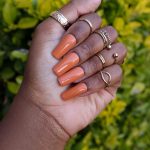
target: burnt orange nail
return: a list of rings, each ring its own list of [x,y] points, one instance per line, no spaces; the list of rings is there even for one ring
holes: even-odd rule
[[[84,71],[81,67],[77,67],[71,70],[65,74],[58,78],[58,80],[61,86],[65,86],[72,83],[77,80],[83,77],[84,75]]]
[[[60,76],[68,71],[72,68],[79,63],[79,56],[75,53],[71,53],[67,55],[54,67],[54,71],[57,76]]]
[[[86,91],[87,93],[87,87],[85,83],[80,83],[78,84],[74,87],[71,88],[63,93],[62,94],[61,96],[63,100],[68,100],[77,96],[81,96],[80,95],[85,93]]]
[[[52,53],[52,54],[55,58],[59,59],[64,55],[76,45],[76,39],[73,35],[69,34],[65,35],[55,49]]]

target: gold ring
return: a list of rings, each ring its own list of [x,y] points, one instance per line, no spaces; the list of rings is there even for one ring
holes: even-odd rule
[[[66,31],[70,25],[70,24],[67,18],[62,14],[60,10],[58,11],[54,11],[56,12],[51,13],[50,17],[51,17],[61,24],[64,28]]]
[[[118,53],[114,53],[112,57],[113,57],[115,61],[113,62],[116,63],[117,63],[117,58],[119,57]]]
[[[94,29],[92,24],[89,20],[84,18],[80,18],[79,21],[83,21],[87,23],[89,25],[90,29],[90,33],[92,33]]]
[[[101,36],[103,40],[104,44],[104,48],[107,47],[109,49],[113,48],[112,47],[111,39],[109,35],[106,30],[103,30],[103,29],[99,31],[95,31],[95,33]]]
[[[99,53],[95,55],[99,57],[98,58],[101,60],[102,64],[103,68],[106,62],[103,56]]]
[[[112,78],[110,74],[111,73],[109,73],[105,71],[101,71],[100,74],[101,72],[102,80],[105,82],[106,86],[107,88],[111,83]],[[105,75],[107,75],[108,79],[105,79]],[[108,81],[107,82],[107,80],[108,80]]]

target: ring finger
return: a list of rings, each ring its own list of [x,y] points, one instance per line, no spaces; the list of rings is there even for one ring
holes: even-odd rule
[[[123,61],[126,55],[127,51],[125,47],[122,43],[117,43],[112,45],[112,49],[108,51],[109,50],[105,49],[94,56],[87,61],[80,65],[74,68],[68,72],[64,74],[58,78],[59,83],[61,86],[65,86],[74,82],[79,82],[84,79],[89,77],[94,74],[106,67],[110,66],[116,63],[119,64]]]

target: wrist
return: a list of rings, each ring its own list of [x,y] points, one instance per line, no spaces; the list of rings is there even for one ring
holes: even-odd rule
[[[4,145],[8,143],[11,147],[3,149],[2,147],[2,150],[8,149],[14,147],[14,149],[34,149],[38,150],[42,149],[46,150],[55,149],[60,150],[64,149],[65,146],[69,137],[66,133],[57,122],[54,118],[42,110],[36,105],[29,100],[23,99],[22,95],[18,95],[15,99],[10,110],[3,121],[1,125],[1,130],[3,137],[0,136],[0,140],[2,144],[0,145]],[[1,139],[2,137],[3,139],[2,141]]]

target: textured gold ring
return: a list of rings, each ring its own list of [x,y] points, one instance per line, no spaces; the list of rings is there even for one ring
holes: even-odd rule
[[[61,24],[64,28],[65,30],[68,29],[69,25],[70,27],[70,24],[67,18],[62,14],[60,10],[58,11],[54,11],[56,12],[51,13],[50,17],[51,17]]]
[[[100,60],[102,63],[103,68],[106,62],[104,57],[102,57],[104,56],[100,54],[102,53],[97,53],[96,55]]]
[[[109,49],[113,48],[112,47],[111,38],[107,32],[107,31],[103,29],[99,31],[95,31],[95,33],[99,35],[99,37],[100,35],[103,40],[104,44],[104,48],[107,47]]]

